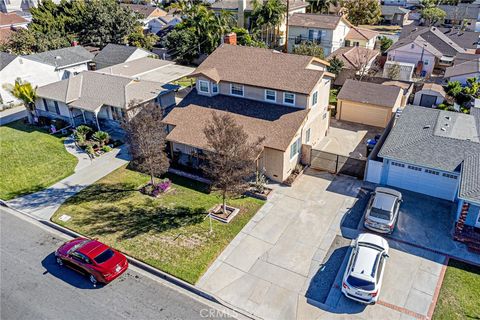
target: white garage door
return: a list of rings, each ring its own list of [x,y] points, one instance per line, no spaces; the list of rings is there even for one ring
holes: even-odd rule
[[[459,178],[454,175],[440,172],[423,168],[395,162],[390,162],[387,181],[387,185],[396,187],[421,193],[436,197],[453,201],[455,198],[458,186]]]
[[[354,122],[373,126],[382,127],[386,127],[389,119],[389,114],[391,114],[391,109],[387,108],[376,107],[363,105],[355,104],[351,102],[344,101],[342,102],[340,119],[346,121]]]

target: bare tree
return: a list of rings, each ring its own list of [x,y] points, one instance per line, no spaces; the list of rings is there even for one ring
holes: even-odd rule
[[[354,62],[354,69],[356,72],[356,76],[357,80],[362,81],[364,77],[375,73],[377,70],[373,67],[375,63],[373,60],[377,55],[376,51],[366,49],[362,50],[358,47],[356,48],[357,52],[356,59]]]
[[[203,167],[204,172],[212,181],[212,186],[216,189],[221,191],[223,204],[222,208],[224,213],[226,212],[226,197],[230,194],[238,194],[244,191],[247,186],[247,178],[251,176],[255,171],[255,162],[261,151],[264,138],[260,138],[253,142],[249,141],[249,136],[244,130],[242,126],[237,124],[232,116],[227,114],[221,115],[212,112],[212,121],[205,126],[204,131],[209,149],[206,153],[206,163]]]
[[[155,178],[167,172],[169,165],[169,160],[165,152],[167,131],[166,130],[166,125],[161,122],[163,115],[162,109],[154,103],[149,103],[140,107],[135,107],[135,103],[131,103],[123,123],[123,127],[126,132],[127,141],[132,157],[132,165],[139,171],[150,175],[151,184],[155,185]]]

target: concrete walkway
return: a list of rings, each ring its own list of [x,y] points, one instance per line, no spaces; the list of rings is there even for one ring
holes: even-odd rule
[[[7,124],[23,118],[27,116],[27,111],[25,107],[23,106],[19,106],[17,107],[11,108],[0,112],[0,125],[5,125]]]
[[[29,214],[39,219],[49,220],[63,202],[83,189],[120,167],[126,164],[130,159],[128,154],[126,145],[122,145],[119,149],[115,149],[95,160],[88,166],[81,168],[72,175],[60,181],[48,188],[32,194],[27,195],[7,201],[7,205],[12,208]]]
[[[74,172],[76,172],[82,169],[91,165],[98,160],[102,159],[101,158],[91,159],[89,155],[83,150],[78,148],[72,135],[64,140],[64,145],[67,151],[68,152],[73,155],[78,159],[78,162],[74,170]]]

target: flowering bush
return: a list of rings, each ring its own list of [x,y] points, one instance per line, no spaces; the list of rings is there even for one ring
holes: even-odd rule
[[[166,177],[165,179],[158,183],[153,186],[150,183],[143,188],[142,192],[150,195],[156,197],[162,193],[163,193],[169,190],[172,184],[170,180]]]

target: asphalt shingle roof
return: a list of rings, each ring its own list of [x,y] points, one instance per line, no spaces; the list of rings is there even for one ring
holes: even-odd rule
[[[144,49],[133,46],[129,46],[114,44],[110,43],[105,46],[93,59],[97,66],[97,69],[100,69],[126,62],[129,57],[136,51],[139,50],[144,51],[148,53],[153,56],[156,55]]]
[[[285,151],[306,118],[309,110],[288,107],[251,100],[220,95],[213,97],[202,96],[193,91],[183,99],[181,103],[168,114],[163,121],[176,127],[167,135],[167,140],[207,150],[207,141],[203,133],[205,126],[212,118],[212,111],[222,114],[229,114],[240,124],[247,133],[252,141],[260,137],[265,137],[263,145],[270,148]]]
[[[454,76],[464,75],[468,74],[479,73],[480,71],[480,57],[475,60],[468,61],[458,64],[453,65],[455,66],[447,67],[446,69],[444,77],[446,78]]]
[[[401,88],[395,86],[391,86],[348,79],[343,86],[338,94],[337,99],[347,100],[362,103],[388,107],[393,108],[398,98],[403,92]]]
[[[93,59],[94,55],[81,46],[74,46],[70,47],[64,48],[28,55],[23,57],[23,58],[39,62],[60,68],[76,65],[88,62]]]
[[[310,68],[312,61],[316,61],[324,66],[328,63],[312,57],[292,54],[288,54],[268,49],[223,44],[214,51],[195,71],[192,76],[204,75],[217,82],[223,81],[279,90],[305,94],[309,94],[318,82],[326,73],[320,70]]]
[[[319,14],[303,13],[294,13],[289,19],[289,26],[295,26],[309,28],[327,29],[331,29],[331,30],[335,29],[342,18],[342,16],[336,15]]]
[[[460,185],[459,193],[459,197],[466,200],[474,201],[480,204],[480,153],[478,154],[472,155],[466,158],[462,167],[462,177]]]
[[[466,50],[469,49],[476,49],[479,42],[480,33],[471,31],[465,31],[454,28],[446,28],[436,27],[440,31],[459,46]],[[428,29],[429,27],[416,26],[415,24],[412,24],[403,26],[400,36],[400,40],[408,36],[412,33],[421,30]]]
[[[386,15],[403,14],[407,14],[411,11],[407,9],[402,7],[397,6],[383,5],[382,4],[381,9],[382,15]]]
[[[336,50],[327,57],[327,61],[334,57],[336,57],[342,61],[343,61],[344,65],[343,67],[349,69],[354,69],[358,70],[359,69],[368,62],[368,63],[374,59],[379,55],[379,51],[357,46],[352,47],[343,47]]]
[[[3,70],[9,63],[13,61],[16,57],[15,55],[4,52],[0,52],[0,70]]]

